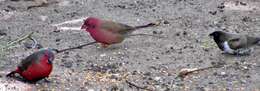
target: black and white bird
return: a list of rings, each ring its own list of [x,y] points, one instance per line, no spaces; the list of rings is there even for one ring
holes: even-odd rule
[[[242,35],[231,33],[226,32],[222,31],[215,31],[212,33],[208,35],[213,38],[216,43],[221,50],[225,52],[223,53],[238,55],[248,55],[250,54],[252,50],[252,46],[258,44],[259,40],[260,42],[260,37],[254,37],[246,35]]]

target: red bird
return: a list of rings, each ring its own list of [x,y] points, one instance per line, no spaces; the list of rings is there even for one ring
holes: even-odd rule
[[[54,59],[54,53],[56,50],[48,48],[49,49],[41,49],[38,51],[34,53],[27,57],[23,60],[21,62],[18,66],[16,70],[6,75],[8,77],[14,76],[15,73],[17,73],[21,75],[27,81],[31,82],[35,82],[44,78],[48,77],[52,71],[53,65],[52,67],[52,63]]]
[[[146,25],[139,26],[135,26],[135,27],[120,23],[118,23],[111,21],[101,20],[97,18],[93,17],[90,17],[85,20],[83,26],[82,24],[81,29],[85,29],[85,31],[89,32],[93,39],[97,41],[95,42],[102,43],[100,44],[104,47],[107,47],[108,45],[120,43],[127,37],[131,36],[135,36],[132,34],[130,34],[134,31],[138,29],[154,26],[158,25],[159,24],[151,23],[150,23]],[[147,34],[135,34],[138,35],[149,35]],[[148,36],[152,36],[154,35],[150,35]]]

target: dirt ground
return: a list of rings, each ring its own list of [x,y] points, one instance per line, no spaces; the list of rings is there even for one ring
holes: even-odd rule
[[[223,54],[208,36],[212,31],[221,30],[236,33],[246,34],[255,36],[260,35],[260,0],[56,0],[58,1],[50,0],[48,5],[41,7],[37,7],[27,10],[27,6],[39,4],[31,1],[0,0],[0,43],[4,43],[13,40],[31,32],[35,32],[33,36],[45,47],[62,49],[94,41],[87,32],[74,30],[63,30],[51,25],[71,20],[92,16],[136,26],[160,20],[164,20],[160,26],[138,30],[133,33],[141,33],[154,34],[167,37],[168,38],[161,38],[142,36],[133,37],[126,39],[123,43],[110,46],[109,48],[101,48],[98,44],[85,47],[83,49],[66,52],[56,55],[53,72],[48,79],[51,82],[40,81],[35,84],[24,83],[16,80],[4,77],[5,75],[16,67],[21,60],[36,50],[30,49],[26,49],[22,43],[6,51],[2,57],[0,63],[0,91],[8,90],[13,91],[33,90],[46,91],[116,91],[126,91],[146,90],[163,91],[260,91],[260,50],[260,46],[255,46],[252,54],[248,56],[232,56]],[[200,68],[207,67],[218,64],[222,67],[205,70],[191,74],[183,79],[176,78],[181,69],[188,68]],[[74,27],[80,27],[82,21],[74,24],[65,24],[59,26]],[[132,85],[135,83],[138,87]]]

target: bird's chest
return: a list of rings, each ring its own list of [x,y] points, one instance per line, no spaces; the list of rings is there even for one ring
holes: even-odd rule
[[[223,44],[222,42],[223,47],[223,51],[227,53],[233,54],[234,52],[234,51],[230,46],[226,40]]]
[[[42,60],[38,63],[34,63],[27,68],[27,70],[23,71],[21,74],[22,76],[28,80],[34,80],[46,77],[48,77],[52,70],[52,64],[49,64],[47,61],[49,60]]]
[[[98,42],[105,43],[103,44],[108,44],[119,43],[123,41],[123,36],[119,34],[113,33],[109,31],[99,30],[101,31],[98,30],[96,31],[90,33],[90,34],[93,38],[94,39]]]

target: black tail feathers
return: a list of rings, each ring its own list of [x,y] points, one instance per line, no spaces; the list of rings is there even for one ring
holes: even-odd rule
[[[157,26],[161,23],[159,22],[155,23],[151,23],[144,25],[133,27],[136,29],[147,28],[148,27]]]
[[[16,74],[14,73],[18,73],[15,71],[14,71],[10,72],[10,73],[5,76],[7,77],[12,77]]]

